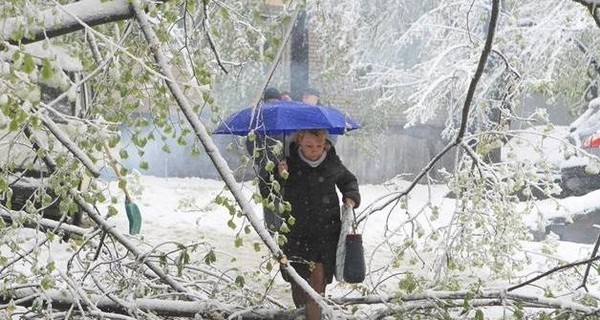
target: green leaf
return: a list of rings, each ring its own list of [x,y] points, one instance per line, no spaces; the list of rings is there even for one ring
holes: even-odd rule
[[[234,242],[235,247],[238,248],[243,246],[243,239],[241,237],[237,237]]]
[[[287,241],[287,239],[283,234],[279,234],[277,238],[277,242],[279,246],[283,246]]]
[[[272,172],[275,167],[275,165],[273,161],[269,160],[269,162],[268,160],[265,166],[266,171],[267,169],[267,172]]]
[[[45,275],[40,283],[42,289],[47,290],[52,288],[54,284],[53,284],[54,282],[52,277],[48,275]]]
[[[287,180],[289,176],[289,172],[287,170],[283,170],[280,175],[281,175],[281,177],[285,180]]]
[[[235,282],[239,287],[243,288],[245,284],[245,279],[242,275],[236,277]]]
[[[52,273],[55,269],[56,271],[56,263],[54,261],[47,263],[46,270],[50,273]]]
[[[176,260],[176,264],[178,272],[176,273],[180,276],[181,275],[184,268],[188,263],[189,265],[189,254],[187,250],[185,249],[183,249],[180,254],[178,258]]]
[[[41,74],[43,80],[50,80],[54,75],[54,70],[49,60],[47,59],[43,59],[42,64]]]
[[[230,15],[229,14],[229,10],[226,8],[222,7],[219,12],[220,12],[221,15],[224,20],[229,20]]]
[[[177,140],[178,145],[183,146],[187,145],[187,142],[185,136],[181,135],[180,135]]]
[[[204,260],[204,262],[208,265],[210,265],[215,262],[217,261],[216,255],[214,251],[212,249],[205,255]]]
[[[287,201],[284,202],[285,206],[285,212],[291,212],[292,208],[291,203]]]
[[[36,70],[36,65],[31,55],[25,53],[23,67],[23,71],[27,73],[31,73]]]
[[[127,181],[124,179],[120,179],[118,183],[118,187],[123,190],[126,189],[127,185]]]
[[[279,193],[281,190],[281,186],[278,181],[273,181],[272,184],[272,186],[275,192]]]
[[[9,314],[10,314],[14,313],[17,309],[17,307],[13,299],[11,299],[8,304],[7,310]]]
[[[119,151],[119,155],[121,159],[128,159],[128,152],[124,149],[120,149]]]
[[[417,289],[418,285],[417,280],[412,273],[408,272],[404,278],[400,280],[399,285],[400,289],[404,290],[406,293],[410,294],[414,292]]]
[[[118,210],[113,206],[109,206],[108,211],[108,217],[116,216],[118,214]]]
[[[484,314],[482,310],[481,309],[477,309],[475,313],[475,320],[484,320]]]
[[[233,221],[234,220],[229,220],[227,223],[228,227],[235,230],[237,226]]]
[[[291,227],[292,226],[294,225],[296,220],[295,217],[291,216],[289,216],[289,218],[287,220],[287,225],[288,223]]]
[[[281,227],[280,227],[279,231],[283,233],[288,233],[290,231],[288,225],[286,223],[282,223]]]

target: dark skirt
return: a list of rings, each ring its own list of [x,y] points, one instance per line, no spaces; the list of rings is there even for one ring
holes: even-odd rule
[[[308,239],[310,238],[299,237],[297,238],[288,236],[288,240],[282,248],[288,259],[291,265],[302,278],[308,281],[315,263],[322,263],[324,266],[326,280],[328,284],[332,282],[335,269],[337,244],[339,236],[339,232],[337,235],[330,234],[323,237]],[[285,269],[281,268],[284,281],[290,282],[291,280]]]

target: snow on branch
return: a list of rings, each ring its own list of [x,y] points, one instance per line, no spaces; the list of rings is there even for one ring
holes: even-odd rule
[[[75,296],[68,290],[46,290],[42,298],[46,304],[51,304],[53,308],[60,310],[69,310],[74,305],[79,304],[84,307],[94,306],[96,312],[101,311],[106,313],[129,314],[134,310],[142,310],[151,312],[157,316],[166,317],[172,316],[193,318],[197,315],[211,316],[224,315],[236,313],[243,314],[243,319],[293,319],[296,313],[292,311],[280,311],[269,309],[247,309],[238,306],[224,305],[214,301],[186,301],[148,298],[141,298],[124,301],[116,301],[112,294],[105,295],[87,294],[85,298]],[[0,296],[0,303],[8,303],[12,300],[26,300],[21,306],[29,306],[39,302],[38,299],[27,299],[40,295],[35,289],[24,289],[8,290],[9,294],[5,296]]]
[[[104,0],[85,0],[61,6],[61,9],[51,8],[40,12],[36,17],[39,23],[28,23],[26,17],[13,17],[0,21],[0,37],[12,44],[36,42],[45,39],[67,34],[85,28],[79,21],[84,21],[87,26],[94,26],[116,21],[127,19],[133,15],[128,1],[124,0],[102,1]]]
[[[45,218],[40,218],[35,221],[27,221],[27,218],[31,217],[25,213],[26,212],[9,210],[1,206],[0,209],[0,219],[5,219],[11,221],[20,221],[23,225],[27,227],[36,228],[41,227],[42,229],[55,231],[57,230],[61,230],[71,234],[77,234],[75,235],[85,236],[89,234],[92,230],[88,228],[84,228],[74,225]]]
[[[525,307],[570,310],[577,313],[588,314],[594,311],[594,309],[579,303],[557,298],[551,298],[515,293],[509,293],[503,290],[493,289],[495,290],[482,290],[476,293],[467,290],[459,291],[428,291],[399,297],[397,296],[370,296],[347,298],[348,297],[331,299],[336,303],[342,305],[365,304],[386,304],[387,308],[378,311],[378,316],[387,315],[399,312],[405,312],[418,309],[422,309],[435,308],[440,306],[449,307],[463,308],[466,301],[471,307],[492,306],[499,306],[504,305],[508,302],[519,302]]]

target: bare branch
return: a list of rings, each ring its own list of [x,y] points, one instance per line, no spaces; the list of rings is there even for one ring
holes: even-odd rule
[[[203,1],[203,7],[204,17],[202,21],[202,22],[207,39],[211,49],[214,54],[218,64],[225,74],[229,74],[227,70],[222,63],[218,51],[210,33],[209,23],[208,18],[209,18],[208,14],[208,10],[207,7],[208,1]]]
[[[589,275],[590,270],[592,266],[592,262],[590,262],[586,268],[582,282],[581,286],[580,284],[580,288],[582,287],[587,291],[588,291],[586,283]],[[599,234],[594,247],[591,254],[591,258],[595,258],[597,254],[598,250],[600,246],[600,234]]]
[[[508,288],[507,291],[512,291],[530,284],[547,276],[556,272],[582,265],[594,262],[595,261],[600,260],[600,256],[592,256],[592,258],[581,261],[577,261],[559,266],[549,270],[531,279],[517,285]]]

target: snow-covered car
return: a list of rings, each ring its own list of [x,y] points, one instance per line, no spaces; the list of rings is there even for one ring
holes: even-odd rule
[[[575,154],[564,161],[560,166],[562,185],[574,195],[582,195],[594,190],[600,189],[600,98],[595,98],[589,102],[588,108],[583,114],[570,124],[568,139],[573,145],[577,147]]]

